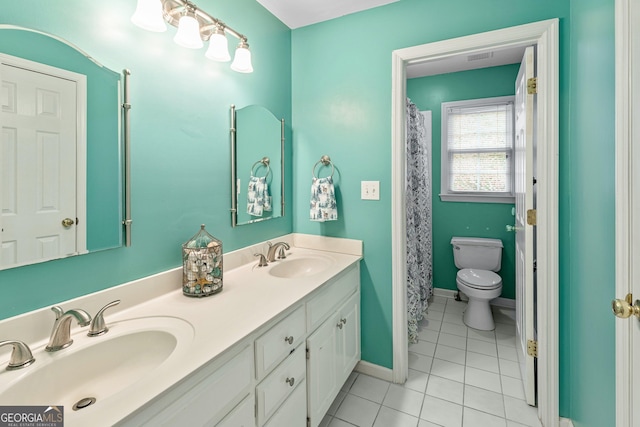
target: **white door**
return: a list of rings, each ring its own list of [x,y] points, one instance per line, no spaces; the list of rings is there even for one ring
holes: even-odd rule
[[[3,63],[0,67],[0,79],[2,83],[0,122],[0,162],[2,169],[0,176],[0,190],[2,238],[2,250],[0,254],[0,269],[38,261],[68,256],[76,253],[76,162],[77,96],[76,82],[27,69]],[[67,217],[73,224],[62,225]]]
[[[535,249],[535,227],[528,224],[528,212],[532,212],[535,208],[534,181],[534,119],[535,95],[528,92],[527,82],[534,77],[535,59],[534,47],[528,47],[525,52],[516,81],[515,114],[515,191],[516,211],[516,293],[517,347],[526,400],[529,405],[536,405],[536,370],[535,359],[528,354],[528,343],[536,340],[535,331],[535,275],[534,271]]]
[[[640,225],[640,152],[637,148],[640,144],[640,27],[636,24],[640,18],[640,4],[635,0],[618,0],[616,6],[616,197],[616,294],[618,315],[625,318],[616,320],[616,427],[637,427],[640,422],[640,370],[640,319],[633,315],[632,304],[640,307],[640,236],[638,232]],[[624,297],[629,294],[629,301]]]

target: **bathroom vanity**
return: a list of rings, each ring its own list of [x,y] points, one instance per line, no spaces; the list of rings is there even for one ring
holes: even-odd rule
[[[103,425],[137,426],[188,425],[240,427],[318,426],[342,386],[360,358],[360,263],[363,245],[360,241],[294,234],[274,240],[287,242],[291,247],[284,259],[259,268],[253,254],[266,251],[266,243],[225,254],[225,280],[223,293],[199,299],[183,297],[181,289],[181,268],[146,278],[60,304],[64,309],[83,308],[93,315],[100,307],[115,299],[123,301],[105,313],[105,321],[111,330],[103,337],[86,337],[87,328],[73,327],[72,346],[55,353],[44,353],[43,348],[55,316],[48,308],[0,321],[0,336],[27,342],[36,358],[34,365],[15,371],[0,371],[0,405],[64,405],[66,426]],[[57,367],[69,371],[68,380],[64,376],[57,385],[60,391],[50,390],[45,394],[20,384],[33,384],[44,371],[55,372]],[[77,378],[64,360],[73,360],[84,378],[104,366],[106,372],[96,375],[114,380]],[[78,410],[71,409],[75,402],[86,397],[95,397],[95,403]],[[0,355],[0,361],[5,365],[9,353],[5,350]],[[93,359],[83,360],[95,348]],[[120,353],[126,356],[121,363],[116,363]]]

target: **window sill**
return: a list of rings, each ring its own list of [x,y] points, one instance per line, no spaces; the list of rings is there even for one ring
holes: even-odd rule
[[[515,196],[498,196],[462,194],[461,195],[455,194],[439,194],[441,201],[446,202],[464,202],[487,203],[494,203],[515,204]]]

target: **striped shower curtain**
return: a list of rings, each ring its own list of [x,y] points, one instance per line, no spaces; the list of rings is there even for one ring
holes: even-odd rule
[[[432,240],[431,165],[431,112],[421,113],[411,101],[407,98],[406,107],[406,137],[406,185],[407,279],[408,341],[415,344],[418,340],[418,322],[423,319],[427,309],[428,299],[433,294],[432,265]]]

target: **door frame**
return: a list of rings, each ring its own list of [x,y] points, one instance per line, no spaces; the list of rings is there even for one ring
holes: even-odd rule
[[[406,380],[408,373],[408,357],[406,295],[406,221],[404,213],[405,199],[405,125],[406,65],[464,54],[478,53],[484,50],[519,46],[536,45],[538,50],[537,74],[538,78],[537,130],[538,190],[537,220],[538,300],[537,314],[538,324],[538,416],[546,427],[557,426],[559,422],[558,291],[558,144],[559,127],[558,110],[559,86],[559,19],[553,19],[395,50],[392,54],[392,247],[393,364],[392,379],[399,384]]]
[[[612,298],[622,298],[632,290],[633,268],[633,238],[629,230],[633,230],[633,204],[638,202],[632,197],[639,189],[634,187],[633,171],[640,167],[640,158],[637,150],[632,150],[633,139],[640,140],[640,127],[633,124],[640,123],[640,108],[639,47],[636,42],[640,39],[640,29],[632,23],[640,17],[640,8],[634,0],[615,0],[615,118],[616,122],[615,153],[616,192],[615,213],[616,255],[615,259],[616,275],[615,294]],[[616,427],[631,427],[633,423],[632,412],[633,408],[632,333],[632,322],[628,320],[615,321],[616,378]]]

